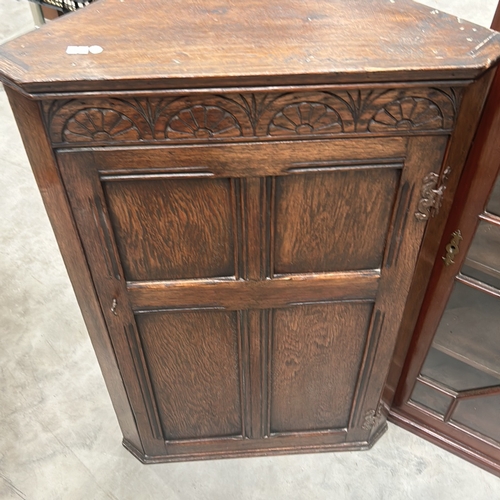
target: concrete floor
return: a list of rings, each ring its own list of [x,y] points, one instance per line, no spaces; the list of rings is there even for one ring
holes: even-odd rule
[[[147,466],[142,465],[121,446],[121,434],[93,352],[4,93],[0,93],[0,252],[0,499],[86,499],[181,499],[277,499],[356,499],[500,500],[500,479],[393,425],[371,451],[227,460]],[[0,42],[32,27],[27,2],[0,0]],[[492,17],[497,0],[431,0],[428,4],[487,25]]]

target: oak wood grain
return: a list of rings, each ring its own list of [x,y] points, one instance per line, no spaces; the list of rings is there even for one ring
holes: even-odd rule
[[[392,163],[405,157],[407,138],[397,137],[390,138],[374,138],[342,140],[338,139],[297,142],[291,141],[282,141],[270,143],[217,144],[207,145],[152,146],[117,148],[94,147],[75,150],[59,150],[56,155],[63,162],[72,155],[79,157],[83,168],[96,167],[100,175],[107,181],[116,176],[125,176],[136,175],[141,178],[148,175],[181,176],[211,175],[215,177],[234,178],[271,176],[287,174],[290,169],[298,169],[303,172],[308,168],[313,169],[324,167],[355,168],[364,164],[383,163],[389,159]]]
[[[415,270],[417,274],[407,310],[414,314],[430,274],[429,258],[437,248],[491,75],[480,78],[500,57],[499,35],[407,0],[307,0],[229,2],[222,6],[214,0],[171,0],[168,10],[159,0],[104,0],[0,48],[0,79],[35,100],[12,97],[44,197],[81,300],[92,329],[99,357],[111,364],[104,371],[124,428],[125,446],[145,462],[302,451],[366,448],[386,429],[380,397]],[[426,184],[429,174],[441,180],[448,163],[452,168],[440,215],[426,223],[427,212],[418,211],[434,194]],[[102,53],[67,55],[66,45],[102,45]],[[450,134],[453,138],[443,164]]]
[[[187,307],[221,307],[232,310],[238,310],[247,307],[255,309],[265,309],[269,307],[281,307],[295,303],[331,300],[372,299],[376,296],[380,277],[378,271],[365,271],[361,272],[350,272],[315,274],[291,275],[285,277],[259,281],[242,280],[238,281],[212,280],[165,282],[137,282],[128,284],[128,290],[132,307],[138,310]]]
[[[354,421],[358,427],[350,436],[359,439],[363,431],[374,434],[385,419],[377,418],[382,411],[379,407],[381,394],[386,382],[387,372],[376,368],[386,359],[391,359],[399,327],[407,300],[400,300],[401,296],[408,297],[415,267],[425,229],[425,225],[415,215],[421,195],[418,189],[412,189],[407,208],[398,204],[401,210],[410,212],[405,225],[399,228],[401,242],[397,256],[389,267],[385,258],[382,270],[378,298],[375,307],[382,312],[384,318],[378,342],[368,354],[363,369],[366,374],[366,385],[360,389],[354,410]],[[430,138],[414,137],[409,140],[407,156],[400,183],[403,187],[407,181],[410,186],[421,186],[422,180],[421,165],[425,165],[432,172],[440,169],[448,142],[445,138],[435,136]],[[393,213],[393,220],[398,220],[398,213]]]
[[[234,247],[237,241],[232,222],[232,212],[236,210],[231,201],[231,188],[229,179],[159,179],[149,180],[141,180],[104,183],[107,204],[126,279],[130,281],[235,276]]]
[[[445,78],[475,78],[494,63],[500,54],[500,39],[488,30],[408,0],[369,0],[361,2],[354,0],[317,0],[304,2],[297,0],[253,0],[221,4],[214,0],[172,0],[167,9],[161,0],[102,0],[97,3],[45,26],[0,48],[0,74],[4,80],[28,92],[101,89],[196,87],[224,84],[235,81],[245,84],[317,83],[331,80],[333,74],[337,81],[376,81]],[[67,55],[67,45],[103,47],[101,54]]]
[[[276,196],[274,273],[279,274],[310,272],[327,272],[348,270],[375,269],[380,268],[391,215],[402,165],[391,168],[375,168],[330,172],[318,171],[312,174],[276,178]]]
[[[236,314],[218,311],[191,311],[187,312],[152,313],[136,316],[153,386],[158,402],[165,439],[189,439],[222,436],[242,435],[242,418],[240,402],[240,382],[243,376],[239,371],[239,339]]]
[[[355,383],[360,367],[366,337],[373,304],[349,302],[301,306],[273,311],[272,329],[271,372],[271,431],[275,433],[284,432],[331,429],[339,429],[347,427],[354,393]]]
[[[140,436],[137,424],[130,406],[128,396],[101,308],[88,264],[73,217],[47,134],[43,130],[39,105],[6,87],[5,89],[19,128],[23,142],[53,230],[79,305],[114,407],[123,436],[139,450],[144,453],[144,442]]]

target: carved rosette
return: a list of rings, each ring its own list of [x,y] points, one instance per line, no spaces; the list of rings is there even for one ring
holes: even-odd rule
[[[169,120],[165,133],[166,137],[173,139],[193,138],[210,139],[208,138],[238,137],[242,135],[241,128],[235,117],[221,107],[197,105],[192,107],[183,109]]]
[[[323,103],[305,102],[288,105],[275,115],[269,126],[268,133],[272,136],[296,134],[299,135],[322,134],[338,134],[343,132],[343,126],[341,118],[338,112]]]
[[[402,99],[395,100],[378,110],[370,122],[368,128],[370,132],[377,132],[390,130],[407,131],[423,129],[424,130],[434,130],[443,128],[443,116],[438,106],[428,99],[416,97],[406,97]]]
[[[105,141],[132,141],[140,139],[140,133],[138,129],[128,117],[121,113],[111,109],[100,109],[92,108],[79,111],[72,116],[65,124],[62,135],[67,142],[83,142],[94,141],[98,142]]]

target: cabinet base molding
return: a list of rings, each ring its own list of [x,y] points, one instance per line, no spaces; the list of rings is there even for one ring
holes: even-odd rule
[[[371,449],[387,430],[387,423],[384,421],[382,425],[375,431],[369,440],[354,442],[345,442],[334,444],[320,444],[297,446],[283,446],[281,447],[277,445],[267,448],[260,444],[254,440],[245,440],[252,446],[244,450],[239,449],[218,451],[207,451],[196,453],[183,454],[183,453],[154,456],[144,454],[125,438],[122,442],[123,446],[143,464],[155,464],[175,462],[223,459],[298,454],[346,451],[361,451]]]
[[[496,461],[487,455],[482,453],[476,449],[471,448],[456,440],[449,436],[443,434],[437,430],[438,425],[434,424],[430,425],[423,422],[414,416],[408,416],[405,412],[398,408],[392,408],[388,416],[388,420],[404,429],[409,431],[452,453],[493,474],[500,476],[500,462]]]

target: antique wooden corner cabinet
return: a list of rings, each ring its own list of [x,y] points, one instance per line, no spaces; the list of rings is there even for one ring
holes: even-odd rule
[[[381,398],[403,313],[416,315],[425,289],[464,163],[500,53],[498,34],[406,0],[249,0],[243,3],[203,0],[153,0],[103,0],[0,48],[0,72],[117,414],[127,449],[146,462],[370,447],[385,428],[386,409]]]

